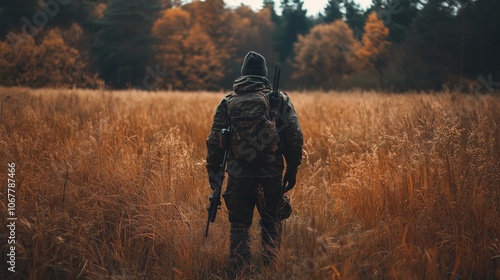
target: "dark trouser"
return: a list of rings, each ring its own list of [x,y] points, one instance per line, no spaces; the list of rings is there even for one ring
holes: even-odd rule
[[[275,249],[279,248],[281,233],[281,223],[277,218],[277,207],[283,194],[283,190],[281,181],[281,177],[263,178],[236,178],[229,175],[227,190],[224,196],[226,206],[229,213],[229,220],[231,224],[230,237],[230,257],[236,266],[244,266],[250,262],[250,240],[249,231],[252,221],[255,205],[261,217],[260,221],[262,241],[265,262],[272,261],[275,253]]]

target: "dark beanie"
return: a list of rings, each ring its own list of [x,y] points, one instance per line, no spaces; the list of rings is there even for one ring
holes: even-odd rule
[[[251,51],[245,56],[244,60],[243,65],[241,69],[241,75],[243,76],[250,75],[254,75],[266,77],[268,73],[268,70],[266,65],[266,61],[264,57],[258,53]]]

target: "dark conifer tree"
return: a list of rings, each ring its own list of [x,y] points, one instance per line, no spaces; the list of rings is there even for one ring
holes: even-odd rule
[[[499,14],[500,8],[500,1],[496,0],[478,0],[473,2],[467,10],[464,16],[464,28],[468,35],[465,39],[464,53],[465,65],[464,71],[475,78],[479,75],[487,76],[492,75],[494,83],[500,83],[500,18]]]
[[[345,0],[344,4],[345,10],[345,16],[346,22],[353,31],[355,39],[360,40],[362,35],[363,31],[362,31],[365,24],[365,17],[361,8],[359,4],[356,3],[352,0]]]
[[[22,18],[27,18],[31,23],[35,14],[40,7],[37,0],[2,0],[0,3],[0,40],[3,40],[9,31],[18,32],[22,26],[26,24]]]
[[[333,22],[336,20],[341,19],[343,18],[343,14],[341,10],[341,7],[343,0],[329,0],[327,6],[325,7],[323,19],[325,23]]]
[[[459,47],[459,42],[458,37],[455,31],[456,21],[453,15],[453,9],[449,4],[449,0],[429,0],[425,5],[418,16],[415,20],[413,28],[413,40],[417,50],[419,58],[428,64],[428,68],[422,73],[428,76],[429,86],[434,89],[439,90],[449,75],[451,69],[455,68],[453,64],[457,62],[456,58]]]
[[[151,33],[151,29],[157,17],[160,6],[158,0],[140,0],[136,1],[122,0],[111,0],[110,4],[103,17],[96,23],[99,29],[92,47],[100,75],[105,81],[113,87],[120,88],[135,86],[141,86],[144,78],[148,73],[146,68],[149,64],[150,69],[155,69],[154,65],[150,65],[153,55],[151,46],[154,41]]]
[[[264,0],[263,3],[263,8],[269,8],[271,12],[271,19],[276,26],[278,26],[279,25],[281,21],[281,17],[276,13],[276,8],[275,1],[273,0]]]
[[[303,6],[303,1],[299,0],[281,0],[282,15],[283,19],[281,26],[279,26],[279,32],[280,36],[279,41],[279,52],[281,61],[285,61],[293,56],[293,45],[297,40],[299,35],[306,34],[309,30],[310,26],[308,19],[306,15],[307,11]]]
[[[390,31],[390,37],[391,41],[398,43],[403,41],[407,33],[411,29],[411,25],[418,12],[417,6],[420,0],[400,0],[396,1],[392,0],[373,0],[372,5],[364,14],[368,14],[375,10],[379,16],[384,22],[385,25],[389,27]]]

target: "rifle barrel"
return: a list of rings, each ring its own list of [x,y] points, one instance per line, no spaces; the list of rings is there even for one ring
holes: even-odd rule
[[[275,65],[274,77],[273,84],[273,93],[277,93],[279,89],[279,84],[281,68],[281,64],[278,62],[276,62]]]

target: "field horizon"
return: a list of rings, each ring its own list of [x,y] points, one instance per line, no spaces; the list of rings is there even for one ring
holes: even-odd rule
[[[2,233],[1,279],[229,279],[226,274],[229,246],[229,226],[225,206],[220,210],[207,238],[203,237],[206,223],[208,198],[211,193],[205,169],[206,140],[216,107],[225,93],[195,92],[160,92],[66,89],[0,88],[0,179],[2,183],[0,203],[0,219],[8,221],[7,179],[9,163],[15,163],[16,237],[16,274],[7,271],[8,236]],[[284,224],[283,243],[275,267],[262,266],[257,219],[252,226],[253,272],[248,279],[500,279],[500,95],[468,95],[450,92],[393,94],[352,90],[348,92],[290,92],[290,97],[297,111],[304,135],[304,155],[296,186],[290,193],[294,213]]]

